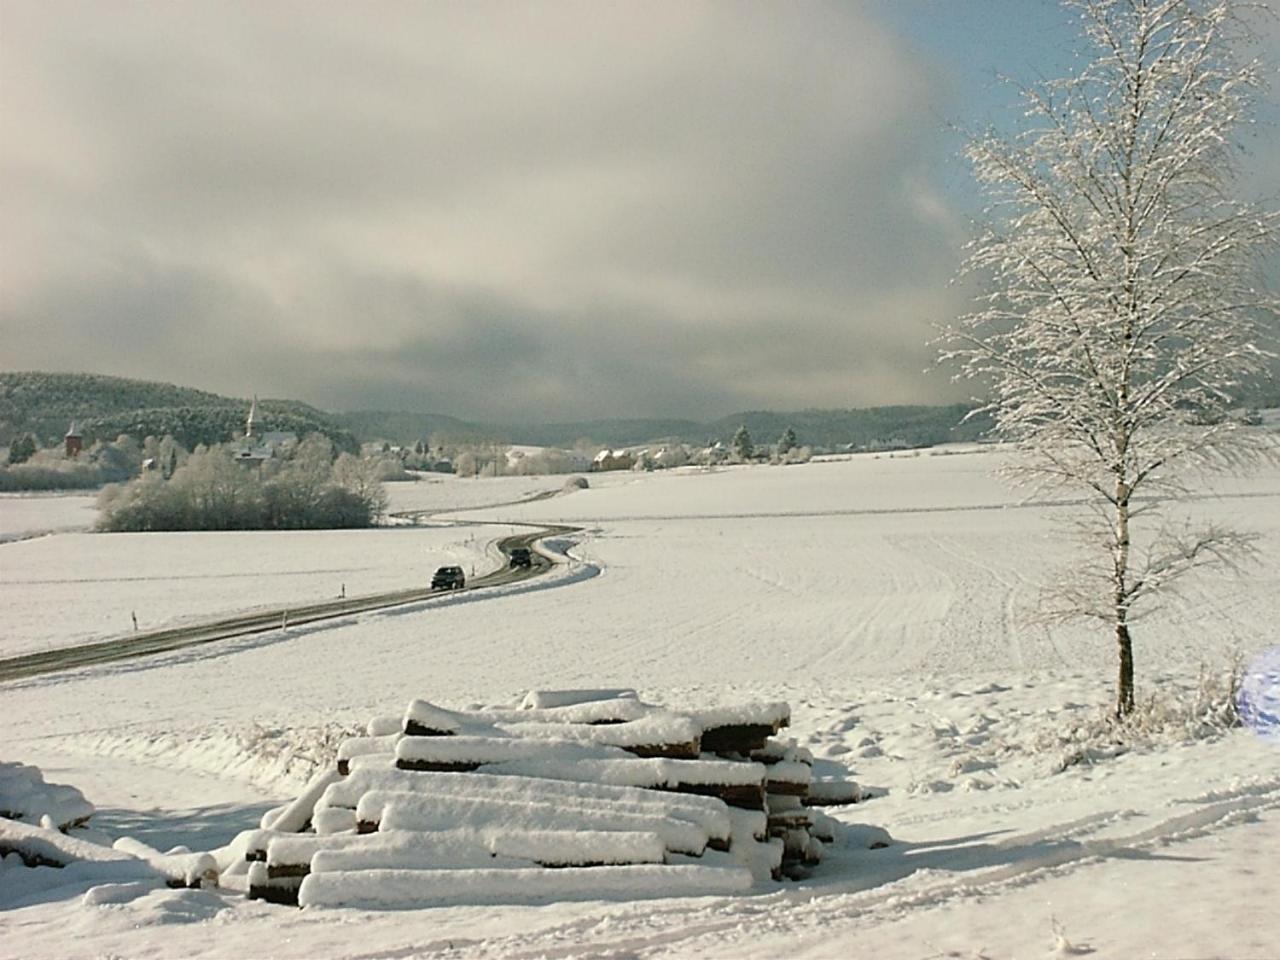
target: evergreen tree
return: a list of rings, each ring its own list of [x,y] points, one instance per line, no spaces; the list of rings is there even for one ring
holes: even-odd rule
[[[746,426],[742,424],[732,438],[731,447],[737,459],[745,462],[752,458],[754,450],[751,438]]]
[[[777,451],[780,456],[784,455],[798,446],[797,436],[791,426],[787,426],[777,444]]]
[[[14,465],[27,462],[35,453],[37,448],[34,437],[29,433],[19,436],[15,436],[10,444],[8,459],[9,464]]]

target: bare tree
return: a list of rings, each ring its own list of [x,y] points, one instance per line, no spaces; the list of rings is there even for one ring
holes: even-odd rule
[[[381,462],[375,459],[360,459],[346,452],[339,455],[332,468],[332,481],[353,495],[367,507],[370,524],[378,524],[385,515],[389,504],[389,498],[381,479]]]
[[[1234,414],[1241,384],[1265,371],[1277,302],[1261,290],[1261,260],[1276,238],[1278,216],[1232,196],[1237,129],[1250,118],[1261,68],[1243,57],[1252,37],[1236,0],[1063,0],[1081,22],[1084,66],[1074,75],[1025,90],[1026,128],[1012,137],[991,133],[971,138],[967,153],[991,201],[986,231],[969,245],[967,267],[986,282],[989,293],[944,335],[942,356],[991,390],[988,406],[998,434],[1021,445],[1016,480],[1076,488],[1090,505],[1091,543],[1101,545],[1096,561],[1062,593],[1054,613],[1102,620],[1114,633],[1119,659],[1116,716],[1126,715],[1134,706],[1133,655],[1130,629],[1139,605],[1189,569],[1237,555],[1249,538],[1219,528],[1177,530],[1137,521],[1179,495],[1189,471],[1233,467],[1270,455],[1263,438],[1245,429]]]

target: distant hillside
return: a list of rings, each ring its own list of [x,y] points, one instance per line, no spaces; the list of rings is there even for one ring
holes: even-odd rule
[[[409,446],[422,439],[448,443],[497,442],[571,448],[580,440],[597,447],[625,447],[665,441],[701,445],[717,440],[727,442],[743,423],[759,446],[775,442],[789,425],[802,445],[831,448],[853,445],[859,447],[922,446],[977,437],[988,424],[986,420],[960,425],[968,406],[894,406],[844,410],[807,410],[787,413],[748,411],[705,423],[686,419],[612,419],[540,424],[484,424],[442,415],[400,411],[358,411],[331,415],[299,401],[259,400],[260,429],[326,433],[340,449],[354,450],[358,442],[387,441]],[[139,437],[172,435],[189,449],[198,444],[221,443],[240,433],[249,401],[169,384],[89,374],[0,373],[0,444],[7,444],[14,435],[32,431],[44,445],[58,443],[73,418],[89,440],[109,440],[124,432]]]
[[[625,446],[650,442],[656,439],[698,435],[704,428],[693,420],[622,419],[540,424],[483,424],[446,416],[399,411],[358,411],[335,415],[337,419],[363,441],[386,441],[406,445],[433,438],[438,442],[455,443],[486,441],[539,446],[572,448],[579,439],[601,446]]]
[[[794,430],[801,445],[833,448],[846,445],[861,447],[917,447],[975,439],[991,424],[985,416],[964,424],[960,423],[972,407],[963,403],[946,406],[891,406],[843,410],[807,410],[789,413],[754,411],[725,417],[706,426],[712,436],[726,441],[744,423],[756,444],[775,442],[788,426]]]
[[[745,424],[756,442],[763,445],[777,440],[788,426],[794,429],[800,444],[833,448],[852,444],[859,447],[894,446],[922,446],[976,438],[989,423],[984,419],[961,426],[960,422],[970,408],[964,404],[938,407],[920,406],[883,407],[851,410],[810,410],[788,413],[758,411],[739,413],[709,423],[679,419],[613,419],[544,424],[479,424],[441,416],[403,412],[359,412],[336,415],[362,441],[383,440],[406,445],[434,437],[448,441],[487,440],[539,446],[572,447],[580,440],[597,447],[623,447],[665,442],[680,442],[698,446],[717,440],[728,441],[740,425]]]
[[[500,427],[467,422],[450,416],[402,411],[355,411],[333,415],[334,419],[362,442],[385,441],[407,446],[434,438],[437,442],[460,443],[484,441],[508,441],[508,434]]]
[[[223,442],[242,432],[249,401],[163,383],[89,374],[20,372],[0,374],[0,443],[7,444],[13,436],[31,431],[44,446],[58,443],[73,419],[88,441],[113,439],[123,432],[139,437],[171,435],[186,447]],[[258,402],[260,429],[292,431],[300,435],[315,431],[327,435],[340,449],[355,450],[357,445],[353,435],[328,414],[297,401],[267,400]]]
[[[578,440],[591,441],[591,445],[615,447],[633,446],[664,439],[700,443],[705,426],[695,421],[672,419],[611,419],[586,421],[529,425],[515,425],[505,428],[515,443],[571,448]]]

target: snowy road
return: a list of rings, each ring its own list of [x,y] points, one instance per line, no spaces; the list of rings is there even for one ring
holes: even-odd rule
[[[354,614],[431,601],[445,596],[428,588],[411,589],[305,605],[290,605],[204,623],[142,633],[128,637],[43,651],[0,660],[0,682],[93,665],[137,658],[272,630],[281,630]],[[462,592],[479,590],[521,581],[548,572],[553,562],[536,552],[533,565],[528,568],[503,567],[472,581]],[[554,525],[537,527],[534,531],[505,537],[495,543],[505,557],[516,547],[530,548],[549,536],[562,536],[576,531],[575,527]]]

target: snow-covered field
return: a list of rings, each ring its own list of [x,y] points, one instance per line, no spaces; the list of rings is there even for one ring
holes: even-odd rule
[[[401,512],[469,509],[519,501],[562,490],[568,476],[544,476],[485,478],[463,478],[445,474],[420,473],[417,480],[389,483],[385,485],[390,501],[389,511],[393,514]]]
[[[1280,747],[1245,731],[1088,761],[1059,735],[1097,715],[1110,696],[1111,646],[1098,632],[1029,625],[1041,582],[1072,555],[1061,524],[1070,508],[1023,503],[989,475],[1000,454],[987,450],[950,456],[860,457],[835,463],[594,477],[591,490],[466,515],[498,521],[564,520],[585,527],[570,551],[600,569],[600,575],[483,600],[386,612],[137,661],[0,685],[8,759],[39,765],[49,780],[77,785],[98,807],[97,829],[160,846],[216,847],[300,787],[342,732],[421,696],[449,706],[506,700],[531,687],[634,686],[656,702],[699,704],[785,698],[794,708],[790,734],[819,757],[843,761],[878,795],[838,816],[887,828],[898,842],[883,850],[835,850],[810,881],[763,886],[746,896],[365,913],[278,908],[214,891],[155,890],[117,903],[84,902],[84,888],[36,889],[20,868],[0,869],[0,956],[338,956],[1053,957],[1091,950],[1101,957],[1275,957],[1280,928],[1273,906],[1280,889]],[[1260,561],[1239,573],[1206,577],[1135,630],[1139,696],[1193,682],[1201,659],[1217,666],[1227,648],[1253,655],[1273,644],[1280,615],[1280,470],[1270,470],[1189,505],[1197,515],[1259,532]],[[515,502],[562,484],[562,477],[392,485],[393,511]],[[35,580],[75,579],[75,541],[117,539],[62,536],[0,546],[4,584],[31,567],[14,552],[49,543],[45,566],[5,602],[50,612],[68,598],[63,587]],[[167,572],[196,593],[217,593],[217,566],[174,549],[161,564],[140,548],[107,560],[123,599]],[[423,529],[356,533],[350,566],[395,571],[396,538],[427,535]],[[275,540],[272,583],[285,591],[290,567],[332,579],[323,556],[301,541]]]
[[[95,494],[65,494],[49,495],[27,494],[0,494],[0,543],[53,533],[74,530],[86,530],[92,527],[97,518]]]

